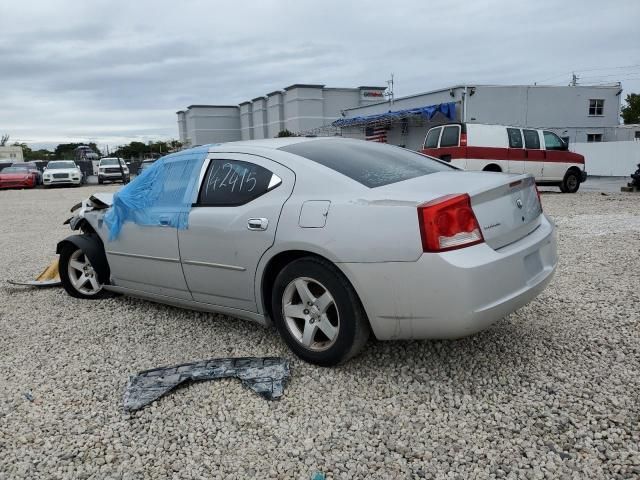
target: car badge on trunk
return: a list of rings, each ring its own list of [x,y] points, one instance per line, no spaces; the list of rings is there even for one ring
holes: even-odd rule
[[[522,209],[523,208],[523,204],[521,199],[519,197],[516,201],[516,204],[519,209]]]

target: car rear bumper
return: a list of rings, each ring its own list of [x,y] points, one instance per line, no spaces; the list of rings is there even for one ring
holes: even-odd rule
[[[424,254],[415,262],[359,263],[342,263],[338,265],[347,276],[359,295],[369,319],[374,334],[381,340],[396,339],[457,338],[476,333],[533,300],[549,283],[555,271],[557,263],[556,233],[553,224],[545,216],[537,229],[518,241],[495,251],[485,243],[440,254]]]

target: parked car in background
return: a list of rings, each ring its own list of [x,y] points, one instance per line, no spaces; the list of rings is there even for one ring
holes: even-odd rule
[[[83,175],[80,169],[73,160],[57,160],[55,161],[50,161],[45,168],[43,174],[43,185],[46,187],[56,185],[80,185],[83,180]]]
[[[426,135],[422,153],[444,160],[466,170],[514,173],[527,173],[534,176],[537,184],[559,186],[562,192],[569,193],[577,192],[581,183],[587,180],[584,156],[568,151],[568,144],[552,131],[539,129],[469,123],[455,123],[430,128]]]
[[[42,173],[35,162],[16,162],[10,166],[23,167],[27,168],[30,172],[34,174],[36,178],[36,184],[41,186],[42,182]]]
[[[37,183],[36,175],[25,166],[9,166],[3,168],[0,172],[0,188],[34,188]]]
[[[151,168],[159,170],[152,180],[143,174],[115,194],[98,193],[83,202],[68,223],[84,234],[71,236],[57,244],[63,288],[75,298],[94,299],[118,292],[187,308],[218,312],[267,324],[274,323],[288,346],[305,361],[330,366],[354,356],[365,344],[370,331],[380,340],[462,337],[477,332],[533,300],[551,280],[557,264],[555,227],[543,212],[533,176],[466,172],[411,150],[353,139],[289,137],[285,138],[236,142],[187,150],[161,158]]]
[[[127,184],[130,180],[130,173],[125,161],[122,158],[109,157],[101,159],[98,168],[98,183],[102,184],[106,181],[112,182],[119,181]]]
[[[145,159],[141,164],[139,169],[138,174],[142,173],[145,169],[149,168],[156,160],[157,159]]]

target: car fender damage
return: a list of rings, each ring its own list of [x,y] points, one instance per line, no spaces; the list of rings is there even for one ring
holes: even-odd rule
[[[56,251],[57,255],[61,253],[65,245],[69,243],[74,245],[86,254],[91,264],[97,273],[99,281],[103,284],[108,284],[110,276],[110,270],[102,243],[98,236],[94,234],[87,234],[83,235],[71,235],[57,244]]]
[[[290,368],[288,359],[277,357],[242,357],[240,358],[226,358],[205,360],[200,362],[163,367],[140,372],[136,375],[130,377],[123,396],[123,404],[125,411],[132,412],[140,409],[163,396],[183,383],[233,377],[239,378],[244,386],[252,390],[267,400],[279,399],[284,393],[284,388],[290,375]]]

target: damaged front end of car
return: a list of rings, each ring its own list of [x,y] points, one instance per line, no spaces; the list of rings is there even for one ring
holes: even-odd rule
[[[108,284],[110,277],[110,271],[106,256],[102,238],[97,232],[101,230],[105,212],[110,208],[113,200],[113,193],[96,193],[71,208],[73,215],[63,223],[70,226],[71,230],[82,232],[78,234],[73,234],[58,243],[56,247],[56,252],[59,256],[65,248],[71,245],[82,250],[89,260],[102,284]]]

